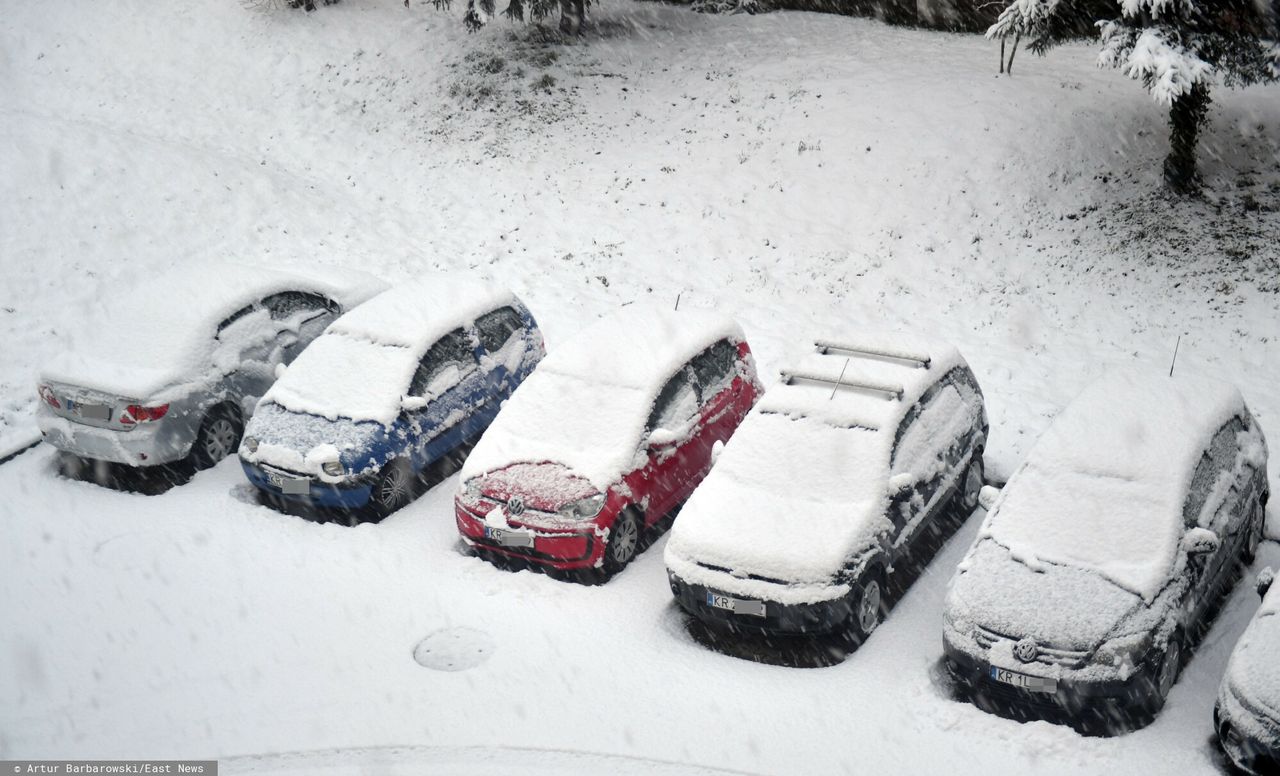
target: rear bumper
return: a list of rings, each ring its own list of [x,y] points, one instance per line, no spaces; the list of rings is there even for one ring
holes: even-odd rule
[[[960,690],[972,700],[982,701],[979,706],[992,706],[997,711],[1019,719],[1038,719],[1053,722],[1083,723],[1091,726],[1095,723],[1109,729],[1118,726],[1117,722],[1150,712],[1156,694],[1155,669],[1147,663],[1125,680],[1096,681],[1077,680],[1069,676],[1057,676],[1057,690],[1052,693],[1027,690],[994,680],[991,676],[993,666],[989,662],[972,656],[954,646],[944,639],[944,657],[947,667]],[[1017,672],[1017,666],[999,666]]]
[[[193,441],[186,424],[167,418],[137,426],[127,431],[84,425],[42,410],[37,413],[37,420],[44,442],[62,451],[85,458],[107,461],[136,467],[160,465],[182,460],[189,454]]]
[[[284,488],[272,481],[272,472],[260,465],[248,463],[241,459],[242,468],[250,482],[261,491],[274,499],[295,504],[342,510],[358,509],[368,505],[372,492],[372,477],[356,477],[342,483],[327,483],[307,475],[280,470],[276,472],[298,481],[307,481],[307,493],[286,492]]]
[[[533,535],[533,548],[506,546],[486,535],[485,525],[479,517],[455,501],[455,519],[460,536],[467,545],[491,554],[516,559],[559,570],[580,570],[598,566],[603,556],[603,543],[597,539],[594,523],[584,525],[581,530],[570,532],[556,532],[540,530],[529,530]]]
[[[1214,725],[1218,735],[1219,744],[1233,765],[1242,772],[1259,776],[1280,774],[1280,732],[1275,721],[1265,721],[1241,704],[1231,691],[1224,688],[1214,708]],[[1274,731],[1263,738],[1259,737],[1256,731]]]
[[[804,604],[785,604],[764,600],[765,615],[740,613],[712,606],[709,602],[713,596],[741,597],[703,585],[686,582],[669,569],[668,578],[672,593],[680,607],[700,621],[711,627],[722,630],[763,634],[798,635],[822,635],[846,629],[851,613],[851,605],[847,597]]]

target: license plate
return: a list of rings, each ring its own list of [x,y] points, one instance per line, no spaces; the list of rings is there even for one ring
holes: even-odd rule
[[[273,486],[280,488],[283,493],[291,495],[304,495],[309,494],[311,485],[310,479],[304,478],[295,478],[274,474],[269,474],[268,479]]]
[[[505,529],[498,529],[485,526],[485,537],[496,542],[502,546],[513,547],[534,548],[534,535],[524,531]]]
[[[708,592],[706,596],[706,602],[708,606],[740,614],[761,617],[766,616],[766,607],[764,601],[758,601],[738,599],[729,596]]]
[[[71,401],[66,401],[67,407],[70,412],[78,417],[94,420],[110,420],[111,411],[109,406],[97,404],[88,404]]]
[[[1030,676],[994,666],[989,669],[990,678],[998,682],[1034,692],[1051,693],[1057,693],[1057,679]]]

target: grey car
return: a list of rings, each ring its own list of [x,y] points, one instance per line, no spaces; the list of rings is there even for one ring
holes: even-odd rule
[[[108,296],[109,304],[89,314],[94,328],[66,342],[66,349],[49,360],[40,375],[38,420],[44,442],[75,457],[139,467],[155,466],[189,459],[198,468],[207,468],[233,452],[258,399],[275,380],[277,365],[289,362],[338,315],[387,287],[382,281],[362,273],[321,269],[298,270],[256,267],[225,262],[206,262],[150,278],[126,294]]]

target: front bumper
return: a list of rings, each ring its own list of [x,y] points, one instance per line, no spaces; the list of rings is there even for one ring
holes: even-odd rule
[[[711,606],[710,599],[715,596],[741,597],[704,585],[687,582],[669,569],[668,576],[673,596],[682,609],[708,626],[722,630],[773,635],[819,635],[833,633],[847,628],[852,611],[849,597],[803,604],[784,604],[767,600],[762,601],[765,615],[741,613]]]
[[[194,440],[187,432],[186,424],[167,418],[119,430],[86,425],[41,410],[37,417],[43,441],[59,450],[85,458],[105,461],[137,467],[160,465],[182,460],[188,455]]]
[[[249,463],[241,459],[241,464],[246,476],[255,487],[273,499],[295,504],[339,510],[354,510],[366,506],[371,499],[373,483],[372,477],[358,476],[349,478],[340,483],[328,483],[311,476],[266,465]],[[283,486],[286,481],[305,482],[308,488],[305,493],[292,492]]]
[[[1053,722],[1079,723],[1089,728],[1098,727],[1104,731],[1120,727],[1124,721],[1139,718],[1151,711],[1157,694],[1155,677],[1157,670],[1148,660],[1125,680],[1085,680],[1059,675],[1056,679],[1056,691],[1051,693],[1028,690],[997,681],[991,677],[993,667],[1019,672],[1018,666],[996,666],[957,647],[944,637],[944,657],[948,668],[959,689],[982,707],[991,707],[996,712],[1019,719],[1035,719]]]
[[[597,540],[595,523],[588,523],[577,531],[551,531],[539,529],[520,528],[521,533],[532,534],[533,547],[507,546],[486,534],[485,525],[482,518],[455,501],[455,517],[460,536],[467,545],[487,553],[520,560],[563,571],[587,569],[599,566],[603,556],[603,543]]]
[[[1243,772],[1257,776],[1272,776],[1280,773],[1280,721],[1263,720],[1256,714],[1241,703],[1231,690],[1224,688],[1214,708],[1214,723],[1220,746],[1234,766]],[[1263,736],[1258,735],[1258,731],[1269,731]]]

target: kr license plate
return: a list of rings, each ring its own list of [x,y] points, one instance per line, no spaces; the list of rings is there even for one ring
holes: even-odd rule
[[[1057,679],[1032,676],[997,667],[992,665],[989,670],[990,678],[998,682],[1034,692],[1051,693],[1057,693]]]
[[[94,420],[109,420],[111,411],[109,406],[97,404],[88,404],[77,402],[67,401],[67,407],[70,412],[78,417]]]
[[[272,485],[280,489],[283,493],[291,495],[305,495],[310,493],[311,480],[304,478],[297,478],[287,477],[275,474],[269,474],[268,478]]]
[[[485,537],[496,542],[502,546],[511,547],[534,548],[534,535],[525,531],[506,529],[498,529],[485,526]]]
[[[706,602],[708,606],[732,612],[738,614],[762,617],[766,616],[766,607],[763,601],[746,600],[734,598],[729,596],[708,592],[706,596]]]

